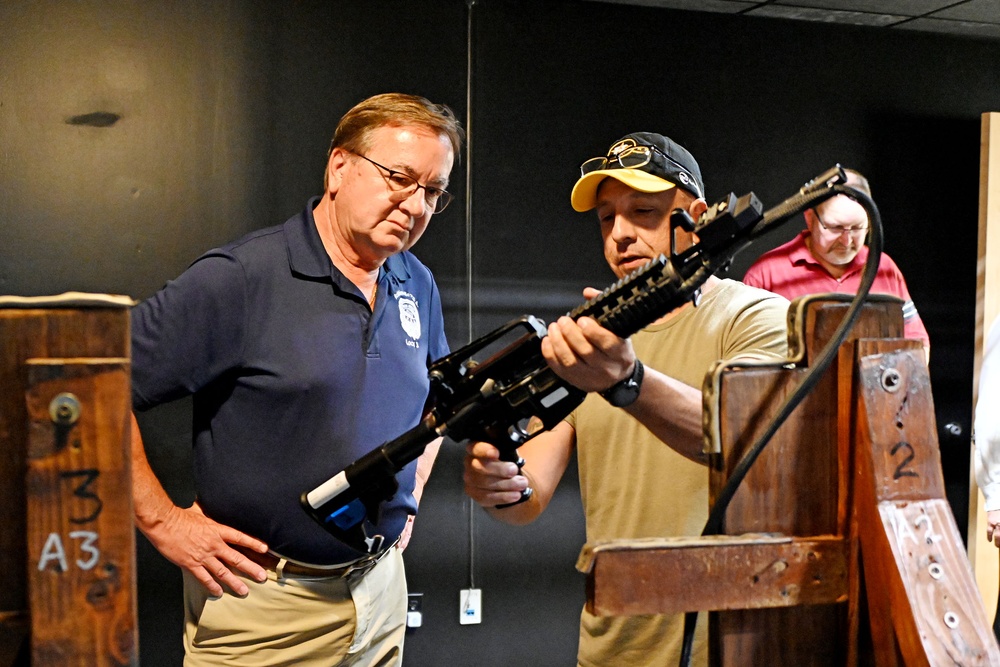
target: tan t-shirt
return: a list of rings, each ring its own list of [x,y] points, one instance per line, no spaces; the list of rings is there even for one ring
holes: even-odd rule
[[[611,406],[597,394],[590,394],[567,420],[575,429],[581,489],[588,541],[700,534],[708,517],[708,469],[675,452],[623,410]],[[784,359],[787,351],[786,315],[789,302],[780,296],[725,279],[704,295],[699,307],[689,308],[661,324],[652,325],[632,336],[633,348],[644,365],[700,389],[710,365],[720,359]],[[583,610],[578,662],[585,667],[670,665],[679,661],[684,616],[595,617]],[[707,664],[705,614],[700,615],[692,664]]]

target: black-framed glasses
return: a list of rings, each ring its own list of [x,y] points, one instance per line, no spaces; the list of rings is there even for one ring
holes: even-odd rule
[[[825,231],[836,236],[839,236],[846,232],[851,235],[855,235],[867,233],[868,229],[868,224],[849,226],[828,225],[824,222],[816,210],[813,211],[820,227]]]
[[[394,201],[402,201],[410,197],[419,189],[424,189],[424,200],[427,207],[435,213],[441,213],[454,198],[452,194],[443,189],[421,184],[417,180],[405,173],[388,168],[359,153],[353,153],[378,168],[385,181]]]
[[[580,167],[581,177],[593,172],[605,169],[614,163],[618,163],[618,168],[636,169],[646,166],[652,159],[654,151],[665,160],[673,165],[684,174],[689,174],[688,168],[678,162],[655,146],[643,144],[638,144],[631,146],[627,146],[613,155],[596,157],[586,160]],[[696,181],[692,177],[689,185],[698,191],[699,196],[703,196]]]

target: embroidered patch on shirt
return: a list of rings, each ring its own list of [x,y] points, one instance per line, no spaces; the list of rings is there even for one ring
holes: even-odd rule
[[[407,340],[407,345],[418,348],[420,347],[418,342],[421,337],[421,328],[419,312],[417,301],[413,295],[406,292],[397,292],[394,296],[396,297],[400,318],[400,323],[404,331],[411,340]]]

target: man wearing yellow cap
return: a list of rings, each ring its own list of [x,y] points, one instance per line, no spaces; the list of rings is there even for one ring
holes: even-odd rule
[[[518,450],[526,462],[521,472],[514,463],[499,461],[497,449],[486,443],[470,443],[465,463],[465,492],[497,519],[513,524],[528,524],[545,509],[576,449],[588,542],[700,534],[708,515],[708,475],[702,450],[702,381],[711,364],[719,359],[781,359],[786,355],[786,299],[735,281],[712,278],[704,284],[699,304],[687,303],[624,341],[588,317],[575,321],[565,316],[550,325],[541,350],[553,370],[568,382],[591,393],[573,414],[549,431],[538,435]],[[707,208],[700,169],[692,154],[669,138],[653,133],[633,133],[614,143],[605,155],[584,162],[570,200],[575,211],[597,210],[606,261],[620,278],[662,253],[670,254],[672,233],[676,253],[698,241],[691,233],[670,227],[670,211],[681,207],[695,219]],[[578,663],[584,667],[675,665],[680,655],[683,616],[597,617],[582,611]],[[704,614],[696,635],[693,664],[707,664]],[[496,506],[518,501],[524,488],[535,489],[527,501],[502,508]],[[588,287],[585,298],[598,294]]]

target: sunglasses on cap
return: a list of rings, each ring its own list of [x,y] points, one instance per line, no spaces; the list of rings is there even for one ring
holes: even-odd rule
[[[586,160],[580,167],[581,177],[596,171],[619,168],[626,169],[639,169],[649,164],[653,157],[653,151],[676,167],[684,174],[688,174],[688,169],[655,146],[640,144],[626,147],[614,155],[597,157]],[[696,189],[699,196],[703,196],[697,183],[692,179],[690,185]]]

